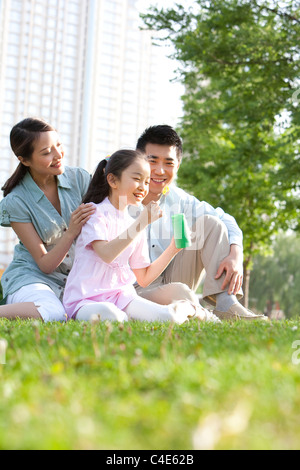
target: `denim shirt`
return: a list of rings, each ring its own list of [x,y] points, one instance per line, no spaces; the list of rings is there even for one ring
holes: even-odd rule
[[[71,214],[81,203],[82,199],[86,192],[90,181],[90,176],[88,172],[80,168],[65,167],[64,173],[58,176],[58,191],[61,207],[61,216],[36,184],[28,171],[23,179],[0,203],[0,224],[4,227],[11,227],[11,222],[32,223],[47,251],[51,250],[62,236],[68,226]],[[35,283],[44,283],[51,287],[59,299],[62,296],[67,276],[71,269],[74,257],[74,242],[62,263],[50,274],[46,274],[41,271],[24,245],[19,241],[14,250],[13,260],[3,274],[1,280],[4,297],[15,292],[23,286]]]
[[[169,189],[169,192],[161,197],[160,202],[160,206],[163,212],[163,216],[159,219],[147,227],[147,234],[150,258],[152,262],[160,256],[167,248],[173,236],[172,215],[180,213],[184,213],[189,228],[191,232],[201,230],[201,224],[197,225],[197,220],[204,215],[211,215],[220,219],[226,226],[228,231],[229,243],[239,245],[243,250],[243,235],[234,218],[225,212],[220,208],[214,208],[209,204],[204,201],[200,201],[183,190],[172,184]],[[197,248],[194,242],[191,247],[186,249],[196,250]]]

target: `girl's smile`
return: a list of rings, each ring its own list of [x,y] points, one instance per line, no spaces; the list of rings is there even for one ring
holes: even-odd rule
[[[111,189],[111,193],[109,197],[110,200],[113,205],[120,210],[124,210],[127,205],[137,205],[141,203],[148,194],[150,181],[150,164],[143,158],[137,158],[132,165],[129,166],[122,174],[120,180],[110,173],[108,179]]]

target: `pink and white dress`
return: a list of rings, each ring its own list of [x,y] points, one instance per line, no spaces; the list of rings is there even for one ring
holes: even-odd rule
[[[124,232],[133,224],[134,220],[128,213],[127,209],[123,212],[116,209],[107,198],[102,202],[96,205],[96,211],[83,227],[76,243],[74,264],[67,279],[63,301],[64,307],[69,318],[75,318],[78,309],[86,304],[104,302],[111,302],[122,310],[137,296],[134,285],[136,278],[132,270],[147,267],[150,263],[146,234],[143,230],[122,253],[110,264],[105,263],[96,253],[93,249],[91,243],[97,240],[111,241]]]

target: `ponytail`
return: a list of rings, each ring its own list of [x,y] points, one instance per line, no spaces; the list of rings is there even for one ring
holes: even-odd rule
[[[107,176],[111,173],[119,180],[121,180],[122,173],[138,158],[145,160],[147,159],[143,151],[137,150],[128,150],[124,149],[115,152],[107,159],[102,160],[98,165],[98,166],[91,181],[87,192],[83,199],[83,203],[93,202],[97,204],[101,203],[110,193],[110,186],[107,180]]]
[[[37,139],[39,139],[41,133],[43,132],[56,131],[53,127],[41,119],[35,118],[26,118],[13,127],[10,133],[10,142],[12,150],[17,157],[21,157],[25,160],[30,161],[32,154],[34,151],[34,145]],[[2,188],[4,193],[4,197],[10,193],[22,180],[28,171],[28,167],[20,163],[11,177],[6,182]]]
[[[109,194],[109,185],[107,181],[106,176],[105,170],[107,165],[107,160],[105,159],[99,163],[93,176],[89,186],[86,194],[83,199],[83,203],[93,202],[97,204],[103,201]]]
[[[19,184],[24,177],[25,175],[28,171],[28,167],[27,167],[21,163],[20,162],[15,171],[10,178],[6,181],[4,185],[1,189],[3,192],[3,196],[6,197],[12,190],[15,187]]]

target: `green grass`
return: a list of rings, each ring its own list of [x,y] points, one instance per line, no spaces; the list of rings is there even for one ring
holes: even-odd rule
[[[100,323],[94,325],[76,322],[45,324],[35,321],[12,322],[2,319],[0,323],[0,338],[8,341],[4,364],[0,366],[0,449],[182,449],[214,448],[219,449],[300,449],[300,365],[293,363],[292,357],[298,359],[297,350],[292,348],[294,341],[300,340],[300,319],[268,323],[245,323],[199,324],[196,320],[182,326],[166,324],[149,324],[133,322],[124,325]]]

